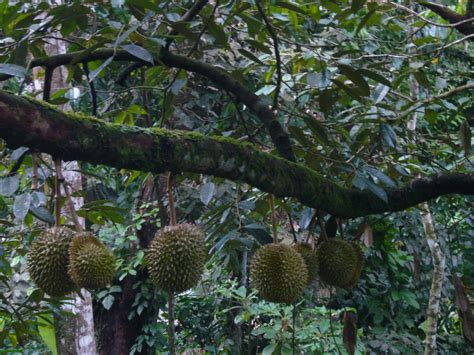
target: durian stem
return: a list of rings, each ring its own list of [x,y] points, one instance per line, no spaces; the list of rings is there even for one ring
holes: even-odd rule
[[[77,231],[82,233],[83,229],[79,219],[79,218],[76,212],[74,204],[67,184],[62,173],[61,160],[54,160],[55,165],[57,184],[57,191],[60,199],[61,193],[61,184],[63,188],[67,199],[68,208],[70,212],[72,218]],[[60,214],[60,209],[57,204],[56,209],[58,210],[55,212]]]
[[[321,233],[321,235],[320,236],[323,241],[328,240],[328,237],[326,231],[326,227],[323,214],[319,209],[317,212],[318,222],[320,227]]]
[[[278,243],[277,232],[277,224],[275,206],[275,198],[273,194],[270,196],[271,211],[272,227],[273,243],[277,244]]]
[[[174,316],[174,293],[170,292],[168,295],[168,351],[170,355],[174,355],[176,354],[175,345],[175,337]]]
[[[68,207],[75,226],[77,231],[78,232],[82,232],[83,230],[82,224],[81,224],[75,208],[75,206],[70,193],[68,186],[65,182],[63,182],[63,186],[67,199]]]
[[[38,190],[38,159],[37,154],[36,152],[32,152],[32,191],[35,192]]]
[[[61,174],[60,175],[61,168],[61,161],[59,160],[54,160],[55,170],[55,226],[60,226],[61,214],[61,180],[60,182]]]
[[[171,172],[168,174],[167,185],[167,191],[169,203],[170,215],[170,222],[172,226],[175,226],[177,223],[176,209],[175,206],[173,193],[172,188],[173,190],[173,176]]]

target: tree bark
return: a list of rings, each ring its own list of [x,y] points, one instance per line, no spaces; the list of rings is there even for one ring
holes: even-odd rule
[[[448,173],[428,178],[418,178],[398,189],[387,189],[387,201],[382,200],[370,191],[344,188],[307,167],[258,150],[253,145],[222,137],[210,137],[192,132],[183,132],[160,129],[145,129],[107,123],[95,118],[61,112],[50,106],[45,106],[33,101],[0,91],[0,135],[10,147],[26,146],[65,160],[80,160],[122,168],[160,173],[170,171],[174,173],[189,172],[213,175],[235,181],[242,181],[263,191],[271,193],[278,197],[294,197],[307,206],[324,210],[334,215],[348,218],[392,211],[400,211],[417,204],[447,194],[456,194],[474,195],[474,173]]]
[[[428,203],[425,202],[419,205],[421,212],[421,216],[425,234],[425,237],[431,252],[433,267],[432,280],[427,310],[427,329],[424,343],[425,345],[424,355],[432,355],[437,353],[437,345],[436,341],[437,337],[437,326],[440,310],[440,301],[442,289],[444,282],[445,258],[444,254],[441,249]]]

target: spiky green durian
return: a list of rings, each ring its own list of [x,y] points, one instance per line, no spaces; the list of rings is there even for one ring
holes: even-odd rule
[[[363,260],[360,248],[353,243],[343,240],[331,239],[322,243],[318,248],[319,262],[319,276],[322,281],[330,285],[343,288],[351,288],[356,284],[360,276]]]
[[[313,248],[311,244],[305,243],[297,243],[292,246],[294,250],[296,250],[303,258],[307,267],[308,273],[308,285],[317,278],[319,271],[319,265],[318,254],[317,249]]]
[[[203,233],[197,227],[190,224],[178,224],[180,225],[166,227],[157,234],[151,243],[146,255],[146,262],[152,282],[159,288],[170,293],[179,293],[189,289],[197,285],[202,275],[206,259],[206,247]]]
[[[69,252],[70,252],[69,274],[78,287],[90,289],[103,288],[111,283],[115,274],[115,258],[105,245],[95,236],[92,233],[84,232],[75,235],[71,243]]]
[[[64,296],[74,290],[75,286],[68,273],[69,255],[69,249],[72,238],[73,231],[64,227],[56,227],[45,230],[33,241],[28,257],[27,268],[32,279],[36,284],[40,288],[50,295],[56,297]]]
[[[355,243],[351,243],[353,249],[356,256],[356,260],[355,269],[351,280],[350,283],[345,286],[347,288],[353,288],[358,282],[360,278],[363,267],[364,262],[364,258],[362,250],[359,245],[359,244]]]
[[[252,282],[261,297],[268,301],[280,303],[293,303],[302,296],[304,289],[308,283],[308,271],[303,257],[295,250],[289,246],[281,244],[267,244],[259,249],[252,258],[251,267],[251,276]]]

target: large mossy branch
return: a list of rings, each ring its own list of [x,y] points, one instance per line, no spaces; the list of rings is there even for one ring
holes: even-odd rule
[[[168,51],[163,49],[160,54],[155,60],[157,65],[164,65],[168,67],[181,69],[201,75],[207,78],[220,88],[234,95],[237,100],[246,105],[249,109],[255,113],[265,126],[279,154],[285,158],[294,161],[295,159],[288,133],[286,132],[276,116],[266,104],[254,93],[248,89],[224,70],[182,55],[173,54]],[[141,63],[145,66],[152,65],[148,62],[143,61],[126,51],[109,48],[104,48],[91,51],[87,50],[74,52],[46,57],[36,58],[30,63],[30,68],[41,67],[47,68],[51,70],[60,66],[72,64],[83,63],[111,58],[117,61],[121,61]],[[0,74],[0,81],[8,79],[10,76],[4,74]]]
[[[0,135],[10,147],[26,146],[64,160],[77,160],[117,167],[159,173],[170,171],[174,173],[189,172],[206,174],[243,182],[279,197],[293,197],[308,206],[324,210],[334,215],[345,217],[355,217],[385,212],[402,210],[435,197],[453,193],[474,195],[474,174],[453,173],[430,178],[417,179],[402,188],[388,191],[388,204],[369,192],[344,188],[304,166],[258,150],[252,145],[221,137],[210,137],[191,132],[183,132],[160,129],[147,129],[107,123],[96,118],[60,112],[53,107],[0,91]]]

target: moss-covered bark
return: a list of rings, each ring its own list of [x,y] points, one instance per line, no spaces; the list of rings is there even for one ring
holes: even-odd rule
[[[474,174],[453,173],[431,178],[417,179],[405,187],[388,191],[388,204],[370,192],[344,188],[305,166],[257,150],[253,145],[221,137],[210,137],[192,132],[183,132],[160,129],[147,129],[106,123],[96,118],[60,112],[53,107],[0,91],[0,136],[11,146],[26,146],[64,160],[79,160],[116,167],[160,173],[170,171],[174,173],[189,172],[213,175],[236,181],[242,181],[278,197],[294,197],[306,205],[324,210],[334,215],[346,217],[354,217],[377,213],[402,210],[432,198],[451,193],[474,194]]]

